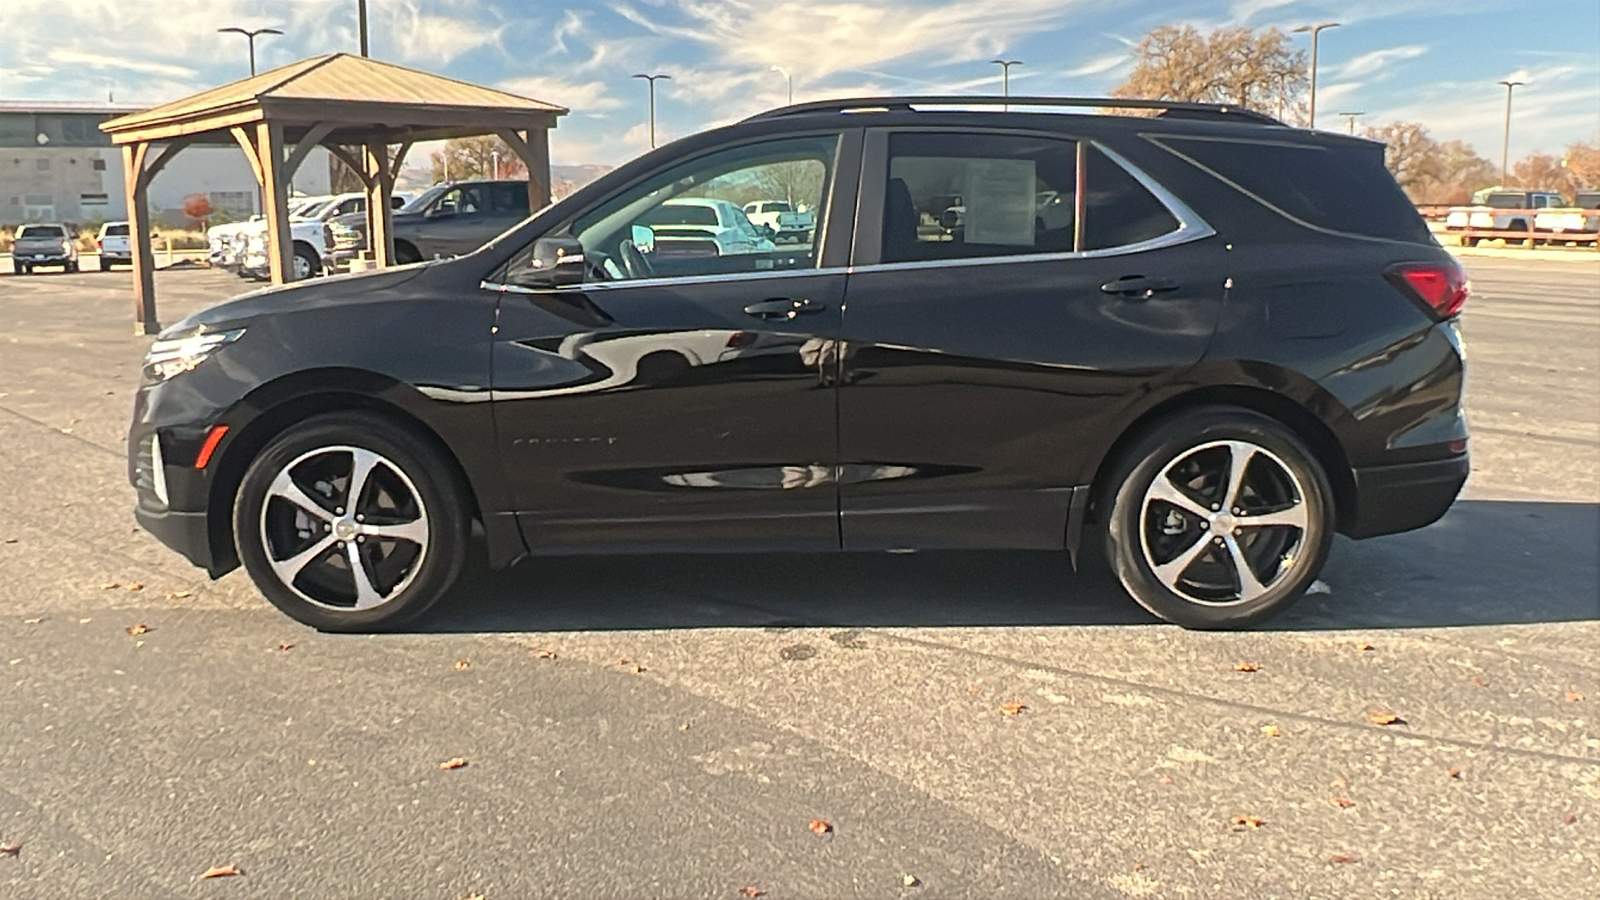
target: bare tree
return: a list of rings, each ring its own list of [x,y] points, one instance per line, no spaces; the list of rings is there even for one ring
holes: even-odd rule
[[[505,179],[527,179],[527,167],[503,140],[493,135],[449,140],[444,147],[431,155],[431,174],[434,182],[449,180],[457,181],[468,179],[494,177],[494,159],[498,151],[499,177]]]
[[[1442,143],[1435,141],[1421,123],[1397,122],[1365,129],[1364,136],[1386,144],[1386,164],[1396,180],[1414,202],[1422,204],[1454,204],[1466,202],[1474,191],[1495,184],[1497,169],[1492,163],[1478,155],[1470,145],[1458,140]]]
[[[1298,120],[1309,83],[1305,51],[1294,49],[1289,35],[1275,28],[1257,32],[1245,27],[1219,28],[1204,36],[1191,25],[1162,25],[1149,32],[1132,50],[1136,63],[1127,80],[1111,90],[1114,97],[1234,104],[1276,116]]]

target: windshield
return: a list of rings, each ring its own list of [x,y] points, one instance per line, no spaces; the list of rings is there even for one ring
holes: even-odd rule
[[[127,236],[129,232],[129,228],[127,224],[107,224],[105,231],[105,236]]]
[[[1486,206],[1497,209],[1524,209],[1527,201],[1527,195],[1520,193],[1491,193],[1486,200]]]
[[[765,205],[764,211],[769,213],[773,212],[784,213],[791,212],[792,210],[789,203],[785,202],[770,202]]]
[[[66,236],[64,228],[58,225],[32,225],[23,227],[17,232],[16,239],[29,238],[62,238]]]
[[[430,188],[416,198],[399,209],[399,213],[419,213],[425,211],[433,202],[439,196],[449,189],[450,185],[437,185]]]

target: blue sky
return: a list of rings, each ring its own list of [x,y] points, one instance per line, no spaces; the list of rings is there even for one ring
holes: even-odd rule
[[[1336,112],[1363,111],[1362,125],[1402,120],[1423,122],[1438,139],[1467,139],[1485,157],[1498,161],[1504,98],[1498,79],[1525,80],[1516,97],[1511,154],[1558,150],[1574,140],[1600,141],[1600,0],[586,0],[562,5],[521,0],[370,0],[374,56],[572,107],[552,140],[556,163],[620,163],[645,149],[645,84],[628,76],[645,71],[672,74],[658,89],[658,128],[663,140],[721,124],[784,102],[785,82],[773,65],[793,74],[796,100],[878,93],[998,93],[997,55],[1025,61],[1011,72],[1013,93],[1096,95],[1107,92],[1127,71],[1129,46],[1147,30],[1165,22],[1262,27],[1333,21],[1344,24],[1322,33],[1318,123],[1342,128]],[[214,33],[221,26],[280,27],[286,35],[259,39],[257,60],[262,70],[309,55],[356,48],[354,0],[3,0],[0,8],[0,100],[103,100],[114,89],[117,102],[162,102],[248,74],[243,37]]]

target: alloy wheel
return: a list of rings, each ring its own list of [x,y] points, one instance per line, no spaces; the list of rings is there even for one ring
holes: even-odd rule
[[[1212,606],[1230,606],[1254,601],[1290,578],[1306,540],[1310,523],[1305,487],[1289,466],[1272,451],[1246,440],[1212,441],[1185,451],[1162,469],[1145,492],[1140,509],[1139,540],[1149,569],[1166,588],[1189,601]]]
[[[342,445],[317,448],[299,456],[278,471],[268,487],[261,509],[261,538],[269,566],[280,582],[309,603],[332,610],[357,611],[377,607],[399,596],[418,574],[429,547],[429,516],[418,489],[404,471],[382,455],[363,448]]]

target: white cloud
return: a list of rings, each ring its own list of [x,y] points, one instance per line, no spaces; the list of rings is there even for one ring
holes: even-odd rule
[[[1350,59],[1333,70],[1334,77],[1348,78],[1373,77],[1392,63],[1418,57],[1426,53],[1430,49],[1425,45],[1414,44],[1387,48],[1369,52]]]
[[[50,61],[64,65],[86,66],[97,69],[116,69],[147,74],[162,75],[180,79],[197,77],[198,73],[195,69],[185,66],[156,62],[139,61],[120,56],[92,53],[63,49],[51,50],[47,57]]]
[[[1236,0],[1229,13],[1234,21],[1242,23],[1247,21],[1259,13],[1289,5],[1296,0]]]
[[[567,107],[577,114],[589,114],[614,110],[622,106],[622,101],[608,94],[605,84],[599,80],[583,81],[572,81],[556,77],[532,75],[513,78],[500,82],[498,86],[507,91]]]
[[[1132,57],[1130,53],[1125,51],[1106,55],[1092,59],[1077,67],[1067,70],[1066,74],[1076,77],[1083,77],[1107,73],[1121,66],[1132,63]]]

